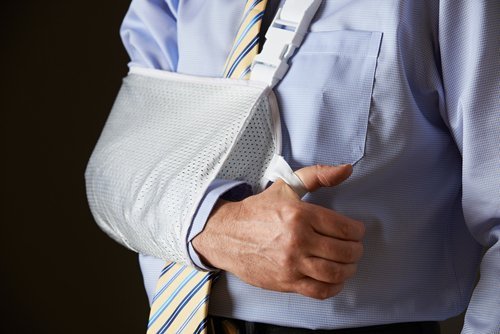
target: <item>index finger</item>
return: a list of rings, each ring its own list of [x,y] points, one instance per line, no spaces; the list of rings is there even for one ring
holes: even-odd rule
[[[363,223],[338,213],[332,210],[316,205],[308,203],[315,208],[313,211],[316,219],[313,219],[312,226],[316,232],[325,236],[332,237],[343,240],[354,241],[361,241],[365,234],[365,227]]]

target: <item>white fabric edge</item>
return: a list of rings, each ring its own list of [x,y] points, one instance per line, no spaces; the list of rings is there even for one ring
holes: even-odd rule
[[[279,179],[281,179],[291,187],[297,194],[301,198],[306,195],[308,191],[305,186],[301,180],[294,172],[284,158],[280,155],[275,154],[268,168],[265,173],[265,177],[271,181],[275,182]]]
[[[222,85],[235,85],[252,87],[261,89],[265,89],[267,86],[267,84],[263,82],[239,79],[235,79],[215,77],[206,77],[196,76],[174,72],[150,68],[141,67],[137,66],[131,66],[129,69],[128,75],[134,74],[164,80],[177,80],[195,83],[206,83]]]

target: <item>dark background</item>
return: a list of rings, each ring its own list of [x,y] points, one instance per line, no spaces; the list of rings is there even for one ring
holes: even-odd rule
[[[53,0],[49,1],[9,1],[0,8],[0,111],[1,115],[2,217],[0,235],[0,333],[145,333],[148,307],[135,254],[118,245],[97,228],[88,209],[83,178],[85,167],[127,69],[128,58],[119,40],[119,25],[129,5],[129,0],[108,0],[66,1]],[[445,323],[445,333],[458,333],[461,319]]]
[[[101,232],[94,222],[87,205],[83,177],[86,164],[111,107],[122,78],[126,73],[128,58],[119,40],[119,26],[130,2],[126,0],[103,0],[67,1],[52,0],[48,1],[15,1],[3,2],[0,12],[1,55],[0,68],[1,95],[0,104],[2,135],[2,226],[0,233],[0,333],[144,333],[148,314],[147,303],[135,254],[118,245]]]

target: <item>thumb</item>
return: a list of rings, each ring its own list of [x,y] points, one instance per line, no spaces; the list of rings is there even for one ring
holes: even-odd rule
[[[352,165],[348,164],[344,165],[334,166],[321,165],[317,165],[305,167],[294,172],[300,178],[304,185],[306,189],[310,192],[316,191],[319,187],[331,187],[337,185],[341,183],[349,177],[352,173]]]

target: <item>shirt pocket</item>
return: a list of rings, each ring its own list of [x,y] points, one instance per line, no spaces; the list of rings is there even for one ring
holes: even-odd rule
[[[312,32],[307,35],[302,45],[290,61],[290,70],[277,88],[277,94],[280,102],[284,134],[283,153],[293,166],[297,167],[313,164],[332,164],[355,163],[361,159],[364,154],[372,92],[378,55],[382,38],[382,32],[357,31],[346,30],[342,31]]]

